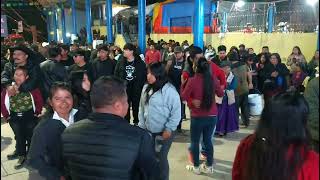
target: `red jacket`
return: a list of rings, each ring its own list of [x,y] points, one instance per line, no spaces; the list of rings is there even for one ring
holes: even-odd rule
[[[44,104],[42,96],[40,91],[37,87],[37,89],[35,89],[30,92],[32,97],[33,103],[34,108],[33,109],[35,114],[37,115],[41,114],[42,108]],[[3,117],[7,119],[10,115],[9,108],[10,110],[9,97],[7,94],[7,91],[4,89],[1,93],[1,112],[3,116]]]
[[[161,56],[160,51],[156,50],[153,51],[149,50],[146,52],[145,62],[147,65],[154,62],[160,62],[161,60]]]
[[[203,96],[203,76],[200,74],[195,74],[195,76],[189,79],[186,84],[182,84],[181,87],[181,98],[184,100],[194,99],[199,100],[201,101]],[[218,113],[217,107],[215,101],[214,101],[209,111],[200,108],[196,108],[192,106],[192,104],[188,105],[191,110],[191,116],[194,117],[203,117],[208,116],[217,115]],[[214,91],[217,96],[221,97],[225,94],[224,93],[216,77],[214,75],[213,78]]]
[[[243,162],[247,162],[249,154],[248,153],[250,147],[254,139],[255,135],[249,135],[249,136],[242,140],[237,150],[236,156],[234,162],[232,172],[232,180],[245,180],[243,179],[242,178],[243,173],[245,166],[244,168]],[[305,161],[298,173],[298,180],[319,180],[319,154],[313,151],[309,151],[306,156],[307,156]]]
[[[223,87],[223,89],[225,89],[227,85],[226,78],[226,77],[223,70],[218,66],[214,63],[210,61],[209,62],[211,65],[211,69],[213,73],[212,72],[212,77],[218,79],[220,81],[220,85],[224,86]],[[183,70],[182,75],[184,79],[188,79],[190,75],[188,71],[184,71]],[[188,99],[186,100],[189,107],[192,107],[192,99]]]

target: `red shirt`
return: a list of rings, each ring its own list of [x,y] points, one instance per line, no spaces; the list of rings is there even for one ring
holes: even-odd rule
[[[243,162],[247,162],[249,154],[249,150],[252,143],[255,138],[255,135],[249,135],[249,136],[242,140],[237,150],[236,156],[234,162],[232,172],[232,180],[245,180],[242,177],[244,170],[245,166],[244,168]],[[298,180],[319,180],[319,154],[315,152],[310,150],[307,154],[304,163],[297,173],[298,173]],[[287,154],[290,155],[290,153]]]
[[[148,64],[155,62],[160,62],[161,60],[161,56],[160,51],[156,50],[150,51],[152,50],[148,50],[146,53],[145,61],[147,65]]]
[[[182,84],[181,87],[181,97],[183,100],[187,100],[191,99],[196,100],[200,100],[201,102],[203,95],[203,78],[202,74],[195,74],[195,76],[189,79],[186,84]],[[216,104],[213,97],[213,102],[211,107],[209,110],[205,110],[200,108],[196,108],[191,105],[193,104],[188,104],[188,105],[191,110],[191,116],[194,117],[203,117],[217,115],[218,113]],[[224,94],[222,89],[216,77],[214,75],[213,78],[213,83],[214,91],[217,96],[222,97]]]

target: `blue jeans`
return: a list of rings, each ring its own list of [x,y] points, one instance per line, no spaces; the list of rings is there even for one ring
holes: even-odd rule
[[[201,145],[201,154],[205,155],[206,156],[207,156],[207,152],[203,139],[203,138],[202,134],[200,139]],[[211,138],[212,145],[214,146],[214,137],[216,129],[216,125],[215,125]],[[214,151],[213,149],[213,153],[214,155]]]
[[[200,139],[201,133],[203,136],[203,141],[206,148],[207,156],[207,166],[212,166],[213,162],[213,147],[211,139],[215,126],[216,126],[217,118],[216,116],[209,116],[207,117],[192,117],[191,120],[191,130],[190,128],[191,134],[191,150],[195,167],[198,167],[200,163],[199,160],[199,149]]]
[[[172,143],[174,138],[174,133],[176,132],[172,132],[171,136],[169,139],[165,140],[163,140],[161,150],[160,148],[160,152],[156,152],[156,154],[158,161],[160,169],[160,171],[159,180],[169,180],[169,169],[168,154]],[[160,136],[163,134],[161,133],[154,133],[152,134],[153,138],[153,142],[155,143],[155,138],[156,136]]]

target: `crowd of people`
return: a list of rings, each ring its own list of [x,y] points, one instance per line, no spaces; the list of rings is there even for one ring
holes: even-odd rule
[[[268,46],[264,46],[259,54],[254,53],[254,49],[241,44],[238,49],[235,45],[228,50],[224,45],[217,46],[217,51],[210,45],[204,48],[191,45],[186,41],[180,43],[173,40],[155,42],[149,38],[146,54],[140,53],[137,46],[127,43],[122,49],[116,45],[102,44],[95,49],[86,49],[76,44],[68,45],[51,42],[45,47],[38,45],[19,44],[2,47],[1,60],[1,113],[12,129],[16,140],[15,152],[8,155],[8,159],[18,159],[15,169],[26,167],[37,172],[46,179],[98,179],[169,180],[169,170],[168,154],[176,134],[183,133],[182,124],[186,117],[186,107],[190,108],[190,141],[187,170],[197,174],[205,173],[210,174],[214,173],[214,139],[238,131],[240,118],[245,129],[250,125],[248,94],[262,94],[264,98],[264,109],[255,132],[243,140],[239,145],[233,167],[232,176],[234,180],[263,180],[304,179],[315,180],[319,178],[319,50],[315,51],[313,59],[308,62],[298,46],[294,47],[286,62],[283,62],[279,54],[275,52],[270,52]],[[200,160],[206,162],[201,165]]]

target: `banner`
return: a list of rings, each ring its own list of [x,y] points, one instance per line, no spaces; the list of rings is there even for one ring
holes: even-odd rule
[[[23,25],[22,21],[18,21],[18,31],[19,33],[23,32]]]
[[[1,15],[1,37],[7,37],[8,35],[7,23],[7,19],[6,15]]]

